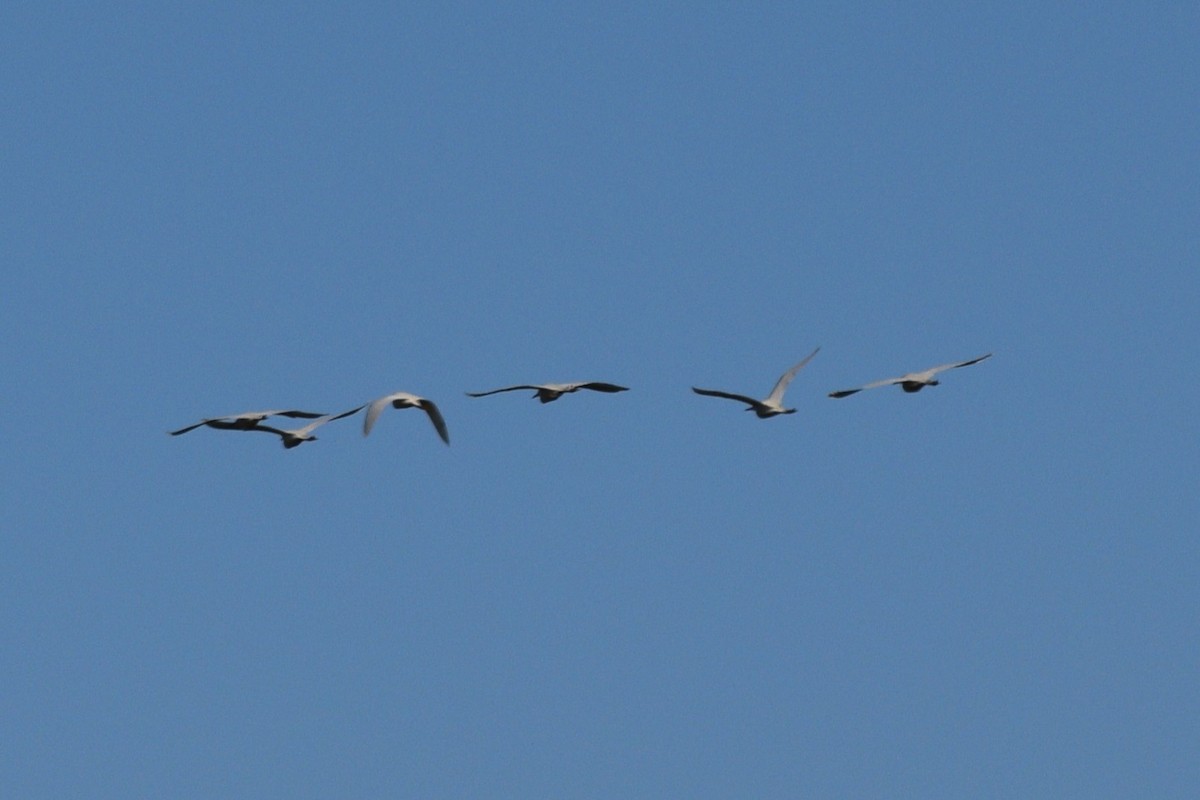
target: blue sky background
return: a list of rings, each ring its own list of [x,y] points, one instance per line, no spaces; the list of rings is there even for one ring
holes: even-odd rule
[[[1200,783],[1200,565],[1196,394],[1200,235],[1200,14],[1192,4],[809,4],[742,9],[698,4],[350,4],[129,4],[99,7],[10,4],[0,11],[0,198],[2,395],[0,793],[19,798],[504,797],[1193,798]],[[278,406],[340,411],[397,389],[438,401],[454,440],[446,449],[419,411],[389,411],[366,441],[356,418],[328,425],[317,442],[288,452],[269,436],[201,430],[173,440],[164,433],[202,417]],[[765,396],[781,371],[821,345],[786,397],[799,413],[762,422],[730,402],[693,396],[692,384]],[[996,356],[914,396],[889,388],[831,401],[827,391],[992,351]],[[516,393],[472,400],[463,391],[550,380],[610,380],[633,388],[622,395],[577,394],[545,406]]]

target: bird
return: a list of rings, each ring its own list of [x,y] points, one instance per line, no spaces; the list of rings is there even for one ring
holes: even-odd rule
[[[171,432],[170,435],[175,436],[181,435],[200,427],[205,426],[226,430],[250,430],[266,419],[273,416],[281,416],[295,418],[315,419],[326,415],[321,413],[296,410],[269,410],[244,413],[213,418],[207,418],[199,422]]]
[[[438,408],[432,401],[407,392],[396,392],[374,400],[369,404],[364,418],[363,435],[367,436],[371,431],[380,413],[390,403],[395,409],[414,408],[420,408],[428,415],[438,434],[445,444],[449,445],[450,441],[447,426]]]
[[[478,393],[466,392],[469,397],[481,397],[498,393],[525,389],[534,391],[537,398],[544,404],[558,399],[563,395],[583,389],[607,393],[614,393],[627,391],[628,387],[602,382],[578,382],[572,383],[532,385],[516,385]]]
[[[309,441],[316,441],[318,437],[311,435],[315,429],[329,422],[353,415],[366,406],[361,405],[353,409],[336,415],[324,415],[314,420],[308,424],[298,429],[281,429],[266,425],[258,424],[243,430],[256,431],[261,431],[275,434],[280,436],[285,449],[291,449]]]
[[[828,394],[830,398],[843,398],[854,394],[865,389],[870,389],[888,385],[899,384],[906,393],[915,393],[928,386],[937,386],[940,382],[934,376],[944,371],[974,365],[990,357],[992,352],[979,357],[965,361],[937,366],[923,371],[907,373],[901,376],[873,382],[857,388],[835,391]]]
[[[718,397],[735,400],[748,404],[747,411],[753,411],[761,419],[773,417],[778,415],[795,413],[796,409],[785,409],[782,404],[784,393],[795,376],[819,351],[819,346],[810,354],[783,374],[778,380],[768,397],[762,400],[755,399],[747,396],[710,389],[692,388],[695,393],[706,396]]]

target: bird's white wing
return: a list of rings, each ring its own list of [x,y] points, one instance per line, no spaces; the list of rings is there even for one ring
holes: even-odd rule
[[[779,379],[768,396],[763,402],[770,404],[780,404],[788,386],[795,376],[819,351],[821,347],[818,347],[810,354],[783,374]]]
[[[315,429],[332,421],[344,418],[352,415],[361,410],[365,406],[361,405],[348,411],[337,414],[323,415],[304,426],[290,431],[294,435],[301,438],[306,437]]]
[[[905,375],[876,381],[866,384],[859,389],[869,389],[878,388],[883,386],[894,385],[909,379],[914,374],[910,373]]]
[[[396,395],[389,395],[377,399],[368,404],[363,425],[363,435],[365,436],[369,434],[374,426],[377,419],[384,408],[394,399]]]
[[[239,414],[225,416],[219,419],[238,420],[246,420],[256,418],[264,419],[271,416],[282,415],[288,415],[282,410],[266,410],[264,411],[243,412]]]
[[[300,439],[305,439],[317,428],[327,423],[332,419],[332,415],[327,415],[312,421],[306,425],[298,428],[288,429],[282,432]],[[265,430],[275,430],[269,426],[260,425],[255,428]]]
[[[993,354],[989,353],[979,357],[965,361],[946,364],[938,366],[926,371],[928,375],[933,375],[951,369],[963,367],[978,363],[990,357]]]
[[[905,380],[910,376],[906,375],[872,382],[856,388],[834,391],[827,395],[832,398],[843,398],[857,393],[866,389],[870,389],[888,385],[894,385]]]

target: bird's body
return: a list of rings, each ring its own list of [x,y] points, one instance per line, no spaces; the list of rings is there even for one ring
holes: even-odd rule
[[[945,364],[922,371],[908,373],[904,375],[873,382],[857,388],[837,391],[829,393],[829,397],[836,398],[843,398],[867,389],[899,384],[906,393],[915,393],[928,386],[937,386],[940,382],[935,378],[938,374],[947,370],[973,365],[988,358],[993,354],[989,353],[967,361]]]
[[[226,430],[253,430],[263,421],[272,416],[281,416],[295,418],[315,419],[326,415],[321,413],[296,410],[271,410],[250,412],[207,419],[169,433],[173,436],[177,436],[203,426]]]
[[[697,394],[734,400],[748,404],[747,410],[753,411],[759,419],[764,419],[784,414],[795,413],[795,408],[784,408],[783,403],[783,397],[790,383],[796,375],[819,351],[819,347],[801,361],[792,367],[780,377],[767,398],[760,400],[748,396],[716,390],[692,387],[693,391]]]
[[[360,406],[345,412],[334,415],[325,415],[318,418],[298,429],[281,429],[266,425],[258,424],[245,430],[266,432],[275,434],[280,436],[284,447],[290,449],[310,441],[316,441],[318,437],[311,435],[313,431],[329,422],[353,415],[365,406]]]
[[[583,389],[607,393],[613,393],[627,391],[627,387],[601,382],[578,382],[574,383],[556,383],[536,385],[517,385],[476,393],[467,392],[467,396],[481,397],[498,393],[524,389],[535,391],[534,395],[543,404],[556,400],[563,395]]]
[[[427,414],[441,439],[449,446],[450,441],[447,426],[438,408],[432,401],[407,392],[397,392],[377,399],[368,404],[363,427],[364,437],[370,433],[383,409],[389,404],[395,409],[414,408],[419,408]]]

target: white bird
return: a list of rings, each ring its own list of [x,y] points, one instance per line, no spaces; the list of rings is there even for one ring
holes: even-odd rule
[[[205,419],[191,425],[169,433],[174,437],[188,432],[202,426],[206,426],[226,430],[252,430],[262,421],[273,416],[281,416],[295,418],[315,419],[325,415],[321,413],[293,410],[267,410],[269,411],[246,412],[239,414]]]
[[[762,400],[758,400],[747,396],[715,390],[692,387],[693,391],[698,394],[735,400],[748,404],[747,411],[753,410],[759,418],[767,418],[783,414],[795,413],[796,409],[785,409],[782,404],[784,393],[795,376],[819,351],[819,347],[804,359],[792,367],[780,377],[768,397]]]
[[[336,415],[325,415],[318,418],[301,428],[285,430],[266,425],[258,424],[244,430],[269,432],[280,436],[284,447],[290,449],[309,441],[316,441],[318,437],[311,435],[315,429],[329,422],[353,415],[365,407],[361,406]]]
[[[979,357],[961,362],[945,364],[922,371],[909,373],[901,376],[873,382],[858,388],[837,391],[829,393],[829,397],[836,398],[841,398],[849,396],[863,390],[889,385],[899,384],[905,392],[914,393],[927,386],[937,386],[940,382],[934,377],[943,371],[973,365],[988,358],[993,354],[989,353]]]
[[[469,397],[481,397],[498,393],[525,389],[534,391],[537,398],[544,404],[560,398],[563,394],[572,393],[582,389],[608,393],[627,391],[628,387],[602,382],[578,382],[574,383],[532,385],[518,385],[477,393],[466,392]]]
[[[450,441],[447,426],[438,408],[432,401],[407,392],[397,392],[374,400],[368,405],[364,420],[363,431],[364,437],[370,433],[380,413],[390,403],[395,409],[414,408],[420,408],[427,414],[441,439],[449,446]]]

